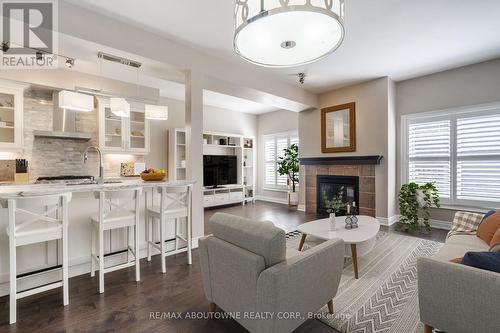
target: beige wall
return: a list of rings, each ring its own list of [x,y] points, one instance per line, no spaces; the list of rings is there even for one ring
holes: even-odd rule
[[[352,102],[356,102],[356,137],[357,147],[356,152],[347,153],[325,154],[321,153],[321,130],[320,109],[301,112],[299,116],[299,136],[301,147],[301,157],[342,156],[365,155],[383,155],[382,164],[376,167],[376,216],[385,218],[391,217],[394,211],[395,193],[395,171],[394,173],[395,155],[393,143],[389,143],[389,138],[395,137],[394,103],[389,101],[394,99],[394,87],[392,81],[385,77],[360,84],[336,90],[320,95],[320,108]],[[301,199],[304,200],[304,194],[301,192]],[[387,175],[391,169],[391,176]],[[391,196],[390,201],[387,196]],[[391,203],[391,208],[387,207]]]
[[[489,61],[442,72],[397,83],[396,105],[398,118],[398,148],[400,145],[400,124],[402,115],[435,110],[500,101],[500,59]],[[434,209],[431,214],[431,218],[444,221],[452,221],[455,210],[445,209]],[[398,166],[397,183],[399,188],[401,184],[400,150],[396,151],[398,156],[397,162]]]
[[[270,200],[276,200],[284,203],[287,199],[286,191],[264,190],[264,148],[263,135],[294,131],[298,131],[299,125],[299,113],[283,110],[273,112],[264,114],[258,116],[258,122],[257,131],[258,135],[257,142],[258,157],[257,162],[257,196],[264,197]]]
[[[204,130],[208,131],[219,132],[252,136],[257,136],[257,116],[252,114],[237,112],[209,106],[204,106]]]

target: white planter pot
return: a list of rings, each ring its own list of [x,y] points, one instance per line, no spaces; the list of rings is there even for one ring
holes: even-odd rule
[[[289,192],[289,204],[293,206],[297,206],[299,202],[299,193],[297,192]]]

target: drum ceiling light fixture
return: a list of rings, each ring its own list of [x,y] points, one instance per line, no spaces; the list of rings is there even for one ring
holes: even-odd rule
[[[236,0],[235,11],[235,23],[234,46],[236,52],[244,59],[255,64],[268,67],[292,67],[302,65],[316,61],[335,51],[342,43],[344,36],[344,0]]]

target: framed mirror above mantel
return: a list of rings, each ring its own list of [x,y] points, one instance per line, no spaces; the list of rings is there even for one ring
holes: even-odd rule
[[[324,108],[321,111],[321,131],[322,153],[331,153],[352,152],[356,152],[356,130],[355,107],[355,102]]]

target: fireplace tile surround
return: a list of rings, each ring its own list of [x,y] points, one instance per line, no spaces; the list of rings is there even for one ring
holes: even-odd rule
[[[334,176],[359,176],[359,214],[371,216],[375,217],[375,164],[360,164],[356,165],[350,164],[337,164],[333,165],[315,164],[306,164],[305,169],[306,191],[305,195],[306,203],[306,213],[317,213],[317,175]]]

